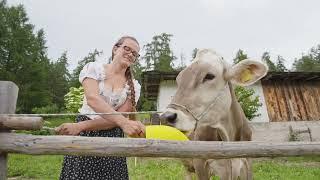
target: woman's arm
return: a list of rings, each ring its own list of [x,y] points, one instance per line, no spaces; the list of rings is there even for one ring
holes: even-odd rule
[[[93,130],[110,129],[114,127],[118,127],[122,128],[125,133],[130,136],[144,136],[145,128],[144,130],[144,125],[140,122],[131,121],[122,115],[101,115],[101,118],[96,119],[88,121],[84,121],[79,123],[67,123],[63,124],[57,128],[58,134],[76,135],[83,131]],[[82,83],[87,101],[88,105],[96,112],[100,113],[109,112],[117,112],[113,108],[100,97],[99,92],[98,83],[95,79],[86,78]],[[124,105],[120,107],[118,111],[124,112],[132,109],[130,106],[130,101],[127,100]]]
[[[106,120],[99,116],[92,120],[83,121],[76,123],[64,123],[57,128],[56,131],[61,135],[79,135],[81,132],[88,131],[104,130],[111,129],[115,127],[117,127],[113,122]]]
[[[92,120],[88,121],[84,121],[77,123],[80,125],[79,130],[84,131],[104,130],[111,129],[118,126],[116,124],[104,119],[100,116],[98,116]],[[119,112],[131,112],[132,108],[132,105],[130,99],[127,99],[123,105],[116,111]]]
[[[83,81],[82,85],[84,89],[84,93],[87,100],[87,103],[95,112],[100,113],[114,113],[116,112],[108,103],[103,100],[99,94],[99,92],[98,81],[97,81],[93,79],[87,78]],[[122,123],[126,121],[127,120],[124,116],[120,115],[100,115],[104,118],[102,119],[108,120],[112,122],[120,127]]]

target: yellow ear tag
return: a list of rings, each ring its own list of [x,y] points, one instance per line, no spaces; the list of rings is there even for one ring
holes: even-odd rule
[[[241,82],[246,82],[251,80],[252,79],[252,75],[250,70],[249,69],[245,69],[241,74]]]

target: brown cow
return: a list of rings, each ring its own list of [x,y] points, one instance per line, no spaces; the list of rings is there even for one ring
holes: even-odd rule
[[[177,83],[177,90],[166,110],[161,116],[161,120],[166,120],[168,124],[179,129],[187,134],[191,140],[208,141],[250,141],[252,133],[244,113],[236,98],[232,84],[244,86],[251,85],[264,76],[265,76],[268,70],[267,66],[260,62],[249,60],[244,60],[233,66],[228,66],[221,56],[209,49],[205,49],[198,52],[192,64],[179,73],[176,79]],[[246,158],[238,159],[225,159],[221,160],[207,159],[195,159],[183,160],[188,170],[187,180],[191,177],[191,172],[195,172],[198,178],[202,180],[206,180],[215,175],[219,176],[222,180],[243,179],[252,179],[251,162]]]

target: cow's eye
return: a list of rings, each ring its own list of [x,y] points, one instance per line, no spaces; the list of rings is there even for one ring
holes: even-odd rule
[[[207,75],[206,73],[205,79],[204,77],[203,82],[210,80],[213,80],[215,77],[215,75],[208,73]]]

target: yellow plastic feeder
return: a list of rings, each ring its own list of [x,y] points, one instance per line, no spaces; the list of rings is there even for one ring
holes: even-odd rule
[[[186,135],[177,129],[173,127],[162,125],[148,125],[150,126],[146,126],[146,138],[149,139],[168,140],[172,140],[185,141],[189,140]]]

